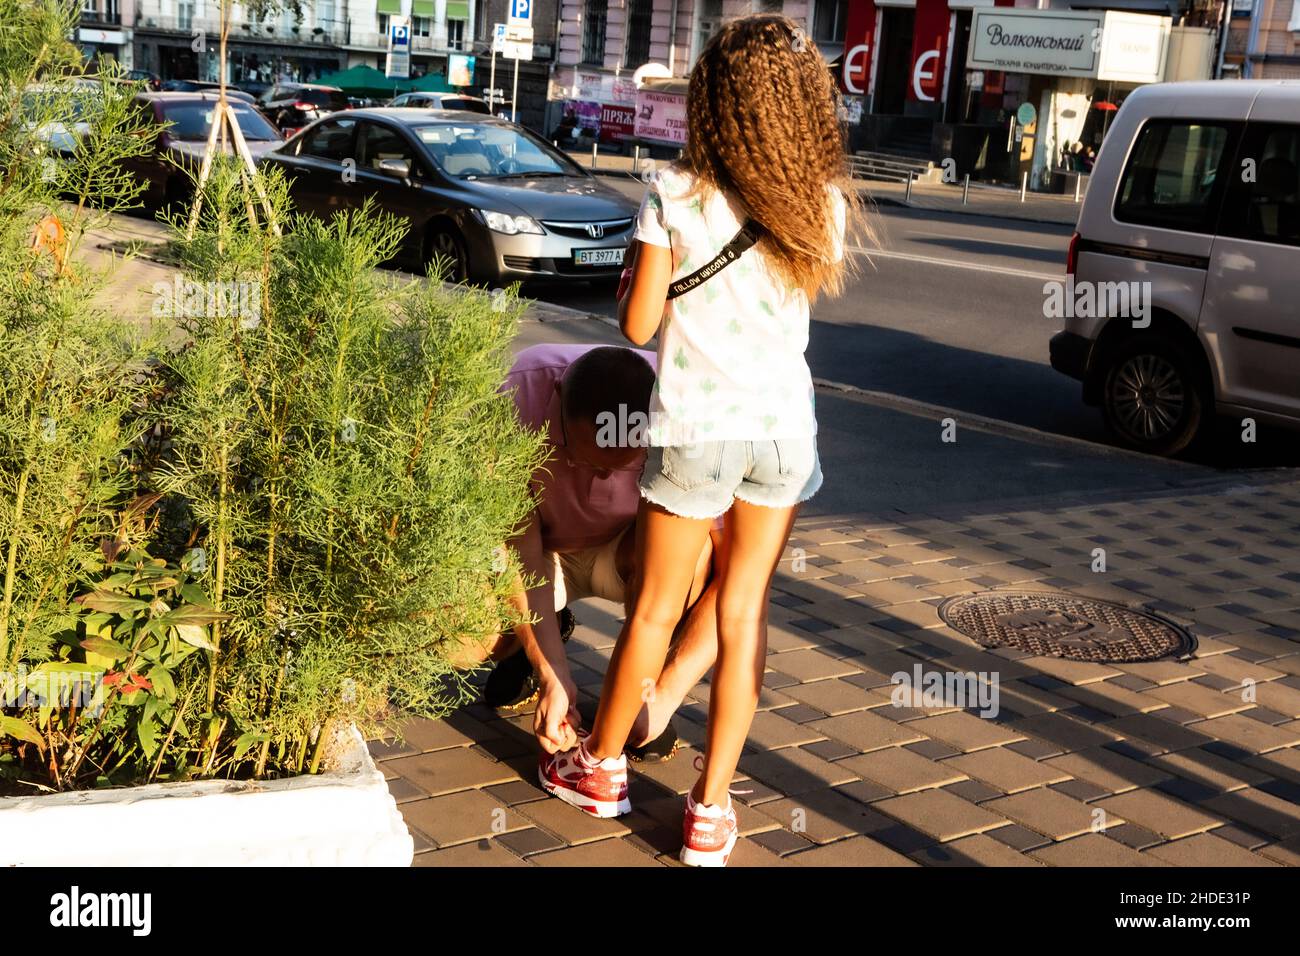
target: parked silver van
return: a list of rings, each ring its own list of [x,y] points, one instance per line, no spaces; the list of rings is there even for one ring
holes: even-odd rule
[[[1219,81],[1149,85],[1130,94],[1116,117],[1095,165],[1068,257],[1069,286],[1089,295],[1090,308],[1072,310],[1050,345],[1052,367],[1083,382],[1084,401],[1099,406],[1114,437],[1123,445],[1156,454],[1174,455],[1185,449],[1212,415],[1223,414],[1300,429],[1300,81]]]

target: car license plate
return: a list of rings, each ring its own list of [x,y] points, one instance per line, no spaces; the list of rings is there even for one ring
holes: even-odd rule
[[[573,249],[574,264],[581,266],[618,266],[623,263],[625,247],[617,248],[583,249]]]

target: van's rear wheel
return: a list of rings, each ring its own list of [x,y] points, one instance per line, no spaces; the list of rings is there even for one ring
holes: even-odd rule
[[[1182,452],[1193,442],[1206,419],[1210,398],[1198,363],[1186,347],[1169,337],[1153,332],[1136,335],[1119,344],[1109,354],[1103,377],[1102,408],[1106,424],[1112,435],[1126,447],[1155,455],[1172,456]]]

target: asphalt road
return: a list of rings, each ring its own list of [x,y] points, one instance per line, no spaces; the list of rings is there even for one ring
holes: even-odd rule
[[[855,255],[856,275],[840,297],[815,304],[808,356],[815,377],[1091,442],[1110,444],[1098,410],[1082,403],[1079,384],[1050,368],[1048,343],[1060,322],[1044,316],[1044,283],[1062,279],[1071,227],[883,206],[871,218],[879,235],[879,250]],[[1192,460],[1223,469],[1300,465],[1300,441],[1294,433],[1262,429],[1254,446],[1242,446],[1235,429],[1227,425],[1190,455]],[[526,295],[600,315],[614,315],[612,285],[529,286]],[[636,199],[642,188],[638,182],[610,177],[611,181]]]

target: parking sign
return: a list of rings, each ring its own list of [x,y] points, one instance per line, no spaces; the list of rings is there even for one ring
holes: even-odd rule
[[[508,22],[513,25],[531,24],[531,0],[509,0]]]

